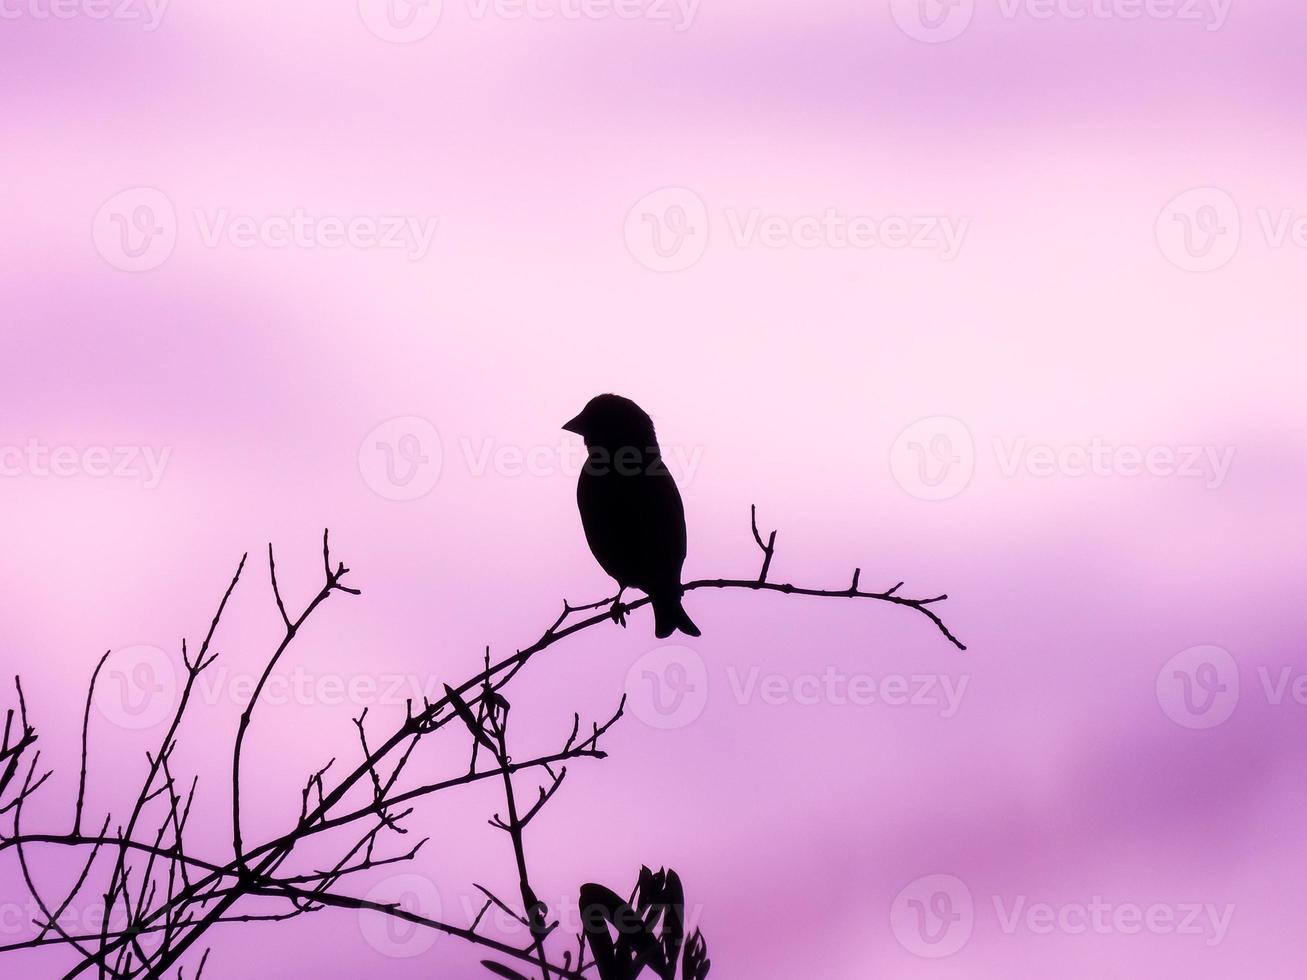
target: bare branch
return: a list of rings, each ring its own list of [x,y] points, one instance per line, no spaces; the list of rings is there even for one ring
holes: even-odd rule
[[[107,649],[93,672],[88,689],[83,720],[81,750],[81,764],[73,830],[74,836],[81,833],[81,822],[84,804],[87,769],[88,743],[88,733],[91,709],[94,692],[99,675],[111,652]]]
[[[758,580],[759,583],[765,583],[774,553],[777,534],[776,530],[771,530],[767,544],[763,543],[757,524],[756,505],[751,505],[751,525],[753,537],[759,548],[763,551],[764,557]]]
[[[147,753],[148,773],[126,825],[110,836],[108,817],[96,836],[82,835],[87,780],[90,706],[107,653],[92,674],[83,715],[81,762],[72,834],[20,834],[18,822],[25,801],[50,775],[35,777],[39,753],[29,760],[17,797],[0,807],[15,812],[14,836],[0,839],[0,851],[15,847],[26,872],[26,847],[37,845],[89,849],[89,856],[67,897],[54,908],[37,896],[43,918],[38,938],[7,949],[63,944],[82,956],[67,977],[95,968],[101,977],[150,978],[183,973],[180,961],[216,924],[282,920],[326,908],[368,910],[453,935],[529,965],[545,980],[580,980],[595,963],[586,964],[584,937],[557,962],[548,949],[557,925],[534,889],[528,871],[525,831],[561,789],[573,760],[606,758],[600,740],[624,714],[625,697],[608,720],[589,724],[586,733],[576,712],[562,750],[510,756],[508,731],[511,708],[503,692],[531,660],[569,636],[616,621],[650,603],[647,596],[624,604],[623,596],[577,605],[568,602],[535,642],[494,663],[486,646],[482,669],[459,684],[445,685],[443,697],[410,705],[389,736],[378,742],[368,732],[366,707],[354,720],[363,760],[328,784],[334,759],[309,776],[302,789],[300,811],[281,835],[249,847],[242,836],[241,769],[248,733],[263,692],[302,626],[333,593],[361,594],[342,582],[350,569],[331,558],[329,531],[323,530],[323,583],[297,617],[286,609],[271,543],[268,547],[269,580],[283,630],[240,717],[231,757],[232,854],[221,862],[187,854],[183,835],[196,795],[196,778],[183,798],[171,764],[178,730],[200,674],[218,657],[209,647],[245,564],[242,558],[194,659],[182,641],[187,680],[170,725],[156,753]],[[376,903],[340,894],[334,889],[345,879],[373,869],[413,861],[430,838],[385,857],[384,833],[407,834],[402,824],[421,800],[488,779],[501,782],[506,808],[491,821],[505,831],[512,846],[521,906],[518,910],[482,887],[486,900],[468,929],[432,920],[387,903]],[[862,568],[856,568],[844,588],[817,589],[770,581],[778,531],[760,532],[755,507],[750,512],[752,536],[763,557],[757,578],[702,579],[685,583],[681,590],[735,589],[817,597],[874,600],[911,609],[926,617],[956,648],[966,649],[932,608],[948,597],[909,598],[899,595],[902,582],[881,593],[861,589]],[[447,730],[472,736],[467,772],[422,783],[401,779],[419,743]],[[90,881],[93,867],[104,849],[117,853],[103,893],[107,908],[100,934],[81,938],[59,929],[58,919]],[[29,725],[21,683],[17,683],[19,712],[7,712],[0,750],[0,797],[13,782],[37,734]],[[497,906],[530,929],[530,946],[521,950],[477,932],[490,908]],[[349,832],[317,870],[292,869],[289,862],[309,851],[308,840],[336,831]],[[236,904],[249,898],[287,901],[288,910],[270,915],[241,913]],[[531,769],[545,770],[528,807],[522,805],[514,778]],[[141,840],[137,832],[146,808],[162,800],[155,831]],[[206,947],[195,974],[198,980],[210,955]],[[36,896],[37,883],[25,873],[29,890]],[[479,753],[488,753],[485,766],[478,769]],[[501,965],[501,975],[521,975]]]

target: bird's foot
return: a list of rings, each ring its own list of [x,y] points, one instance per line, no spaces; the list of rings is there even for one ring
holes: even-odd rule
[[[615,623],[623,628],[627,628],[626,615],[627,608],[621,601],[620,594],[613,602],[610,613],[612,619]]]

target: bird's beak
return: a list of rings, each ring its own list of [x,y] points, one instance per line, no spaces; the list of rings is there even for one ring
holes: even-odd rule
[[[574,433],[579,435],[583,435],[581,424],[581,416],[577,415],[562,426],[562,430]]]

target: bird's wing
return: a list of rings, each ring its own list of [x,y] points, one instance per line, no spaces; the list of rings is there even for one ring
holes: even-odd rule
[[[686,551],[686,532],[683,505],[674,479],[660,464],[642,475],[635,476],[583,474],[578,484],[578,502],[588,542],[600,565],[622,585],[632,585],[642,589],[678,582]]]

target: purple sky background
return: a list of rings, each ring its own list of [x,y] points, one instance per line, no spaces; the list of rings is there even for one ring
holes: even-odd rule
[[[373,36],[355,3],[172,3],[159,23],[38,18],[42,0],[13,0],[0,24],[0,169],[8,218],[0,238],[6,447],[131,446],[169,452],[160,478],[2,475],[4,673],[20,673],[54,781],[28,811],[28,829],[68,823],[84,687],[100,652],[198,640],[242,551],[252,559],[218,639],[220,678],[183,734],[180,768],[201,774],[196,850],[228,857],[229,748],[243,703],[228,682],[259,669],[278,638],[262,550],[273,540],[287,600],[299,605],[319,586],[322,527],[364,596],[332,598],[287,655],[286,674],[451,681],[537,637],[561,605],[611,594],[581,535],[561,425],[599,390],[628,394],[652,413],[687,502],[690,578],[757,574],[748,507],[779,532],[774,579],[841,588],[859,565],[864,585],[951,596],[938,610],[970,649],[959,653],[919,615],[886,605],[739,593],[689,595],[702,639],[657,642],[646,612],[550,649],[509,691],[529,746],[556,747],[572,721],[611,713],[642,656],[688,646],[707,669],[701,716],[665,731],[630,713],[608,737],[609,760],[579,765],[530,833],[532,871],[551,906],[594,879],[624,890],[642,862],[681,872],[720,978],[1299,977],[1307,784],[1298,747],[1307,706],[1267,695],[1262,678],[1307,670],[1302,641],[1307,401],[1302,395],[1304,247],[1269,240],[1261,216],[1307,215],[1301,97],[1307,10],[1288,0],[1234,1],[1219,30],[1180,20],[1006,16],[1007,4],[981,1],[969,28],[946,44],[915,41],[895,21],[911,4],[703,0],[687,30],[657,20],[475,18],[473,2],[448,1],[430,37],[400,45]],[[208,977],[483,977],[476,950],[445,939],[416,957],[387,956],[373,922],[327,910],[292,923],[215,931]],[[353,705],[310,699],[257,712],[245,772],[250,837],[277,835],[297,816],[301,778],[333,755],[354,759]],[[425,804],[409,822],[431,844],[413,868],[462,922],[472,881],[511,890],[511,851],[485,820],[502,802],[481,790]],[[947,216],[968,225],[959,251],[740,246],[730,224],[755,208],[763,215]],[[318,216],[438,219],[429,250],[205,245],[203,225],[219,212],[263,218],[300,209]],[[756,665],[761,677],[929,675],[967,684],[956,715],[925,706],[774,703],[735,692]],[[1101,898],[1114,905],[1234,907],[1227,930],[1216,936],[1002,928],[1017,900],[1063,908]],[[1004,470],[1019,449],[1085,447],[1196,447],[1234,455],[1224,478]],[[124,189],[158,188],[176,209],[176,247],[156,268],[123,272],[96,244],[97,212]],[[664,187],[688,188],[707,206],[706,253],[688,269],[658,273],[623,228],[636,202]],[[1241,236],[1229,263],[1205,273],[1178,268],[1158,214],[1190,188],[1217,188],[1236,203]],[[976,904],[972,936],[950,957],[925,958],[890,920],[901,890],[937,873],[964,881]],[[1239,701],[1223,724],[1190,730],[1157,685],[1181,651],[1212,645],[1237,663]],[[374,429],[397,416],[426,419],[440,439],[431,492],[407,502],[379,493]],[[936,418],[959,420],[974,445],[974,475],[945,500],[920,499],[903,433]],[[124,730],[99,713],[89,801],[93,823],[124,806],[162,729]],[[24,897],[12,853],[0,855],[0,945],[21,940]],[[450,738],[418,760],[422,773],[458,770],[464,745]],[[51,975],[64,960],[46,954],[7,958],[4,975]],[[511,453],[539,453],[541,473],[515,473]],[[376,731],[403,706],[373,704]]]

